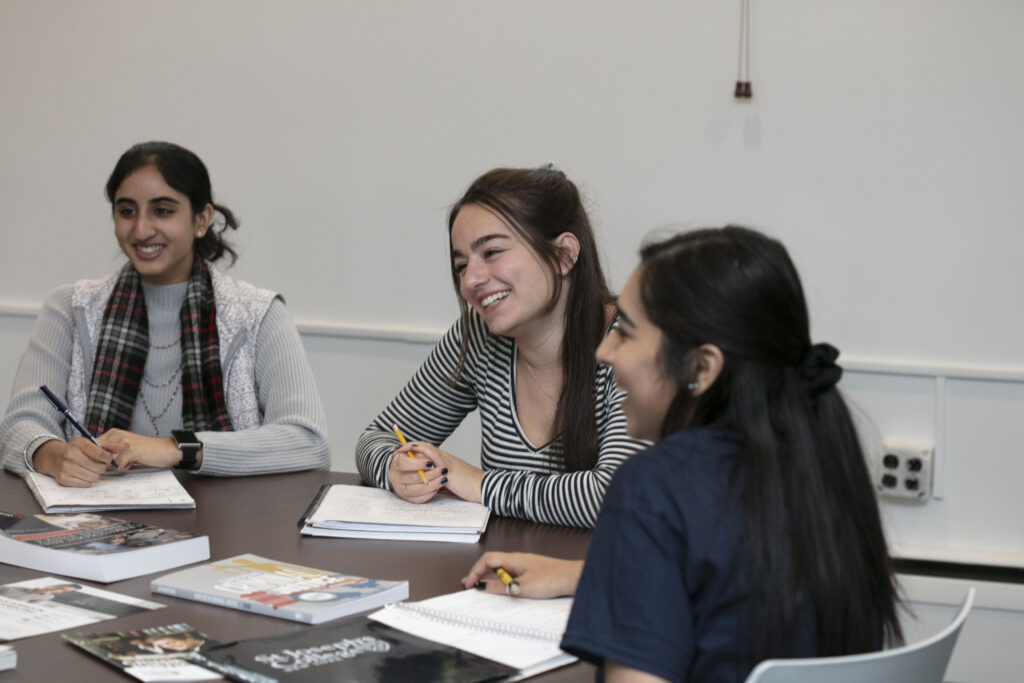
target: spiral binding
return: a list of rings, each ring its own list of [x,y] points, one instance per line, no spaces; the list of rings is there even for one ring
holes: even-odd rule
[[[405,603],[394,603],[388,607],[394,609],[404,609],[418,613],[434,621],[445,622],[508,635],[546,641],[560,641],[562,634],[529,627],[511,625],[489,620],[463,616],[415,604]]]

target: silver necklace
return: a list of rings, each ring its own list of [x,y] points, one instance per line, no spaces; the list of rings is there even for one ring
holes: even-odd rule
[[[183,359],[178,368],[167,381],[161,384],[156,384],[144,375],[143,380],[144,383],[153,388],[160,389],[167,387],[177,378],[182,371],[184,362]]]
[[[541,384],[537,378],[531,365],[524,359],[524,361],[533,380],[536,385],[548,399],[557,404],[557,399],[550,394]]]
[[[144,390],[140,389],[139,393],[144,411],[153,426],[155,437],[160,435],[157,421],[165,415],[174,401],[182,385],[178,381],[168,402],[158,414],[154,415],[149,406],[145,394]],[[183,357],[179,366],[168,380],[163,383],[159,384],[154,383],[144,375],[143,380],[144,384],[156,389],[162,389],[167,387],[179,377],[183,370],[184,360]]]
[[[171,397],[159,414],[154,415],[148,405],[144,392],[140,391],[139,393],[145,413],[153,426],[155,436],[160,436],[159,430],[156,422],[165,415],[174,401],[180,389],[181,385],[180,383],[176,385]]]
[[[179,344],[180,344],[180,338],[178,338],[167,344],[163,345],[156,345],[150,344],[150,349],[157,350],[164,350],[169,349]]]

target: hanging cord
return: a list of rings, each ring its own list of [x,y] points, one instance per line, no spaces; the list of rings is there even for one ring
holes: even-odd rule
[[[741,0],[741,12],[738,69],[737,79],[734,92],[735,99],[750,99],[752,95],[752,88],[750,80],[750,29],[749,0]]]

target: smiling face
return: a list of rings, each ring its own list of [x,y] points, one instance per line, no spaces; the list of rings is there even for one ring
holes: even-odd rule
[[[194,239],[203,235],[208,228],[213,211],[210,205],[194,215],[188,198],[168,185],[159,171],[153,166],[144,166],[127,176],[118,188],[113,199],[113,213],[116,237],[121,248],[128,257],[144,282],[154,285],[167,285],[188,281],[192,264]]]
[[[469,204],[461,208],[453,223],[450,235],[454,267],[459,283],[459,293],[466,302],[483,317],[492,333],[517,338],[527,334],[541,333],[554,324],[562,326],[564,300],[547,314],[554,290],[553,275],[549,267],[524,241],[519,234],[489,210],[479,205]],[[567,288],[563,287],[562,300]]]
[[[622,404],[627,421],[627,434],[634,438],[655,441],[661,437],[661,429],[670,405],[680,389],[665,368],[662,356],[663,335],[661,330],[647,319],[640,294],[639,268],[633,272],[622,291],[618,300],[619,324],[603,341],[596,352],[598,361],[613,367],[615,383],[628,393]]]

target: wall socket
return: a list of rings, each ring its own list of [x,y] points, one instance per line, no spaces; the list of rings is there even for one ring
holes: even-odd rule
[[[931,497],[933,469],[933,448],[928,446],[892,445],[886,444],[876,456],[874,479],[875,486],[880,496],[891,499],[919,502],[925,502]]]

